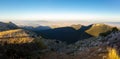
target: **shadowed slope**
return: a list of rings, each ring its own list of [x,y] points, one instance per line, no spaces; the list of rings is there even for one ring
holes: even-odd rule
[[[73,43],[79,40],[88,38],[92,37],[92,36],[84,32],[92,26],[90,25],[91,26],[87,26],[75,25],[75,28],[71,27],[63,27],[52,29],[41,31],[42,30],[34,31],[35,32],[40,35],[44,38],[50,39],[54,39],[64,41],[68,43]],[[78,28],[79,28],[79,29],[78,30]],[[77,29],[77,30],[76,31],[76,29]]]
[[[10,22],[6,23],[0,22],[0,31],[3,31],[13,29],[17,29],[18,28],[14,23]]]

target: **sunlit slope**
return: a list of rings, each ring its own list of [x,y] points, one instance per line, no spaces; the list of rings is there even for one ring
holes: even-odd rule
[[[103,24],[93,24],[91,28],[85,31],[87,32],[87,33],[91,35],[96,37],[99,36],[100,33],[102,33],[112,30],[113,27]]]
[[[70,26],[76,30],[78,30],[83,26],[81,24],[75,25],[74,24]]]
[[[33,42],[34,38],[31,37],[35,35],[34,34],[28,31],[27,31],[20,29],[15,29],[17,30],[12,30],[4,31],[0,32],[0,42],[12,43],[16,44],[23,43],[28,43]]]

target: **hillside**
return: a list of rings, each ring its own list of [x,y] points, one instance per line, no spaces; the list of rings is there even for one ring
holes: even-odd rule
[[[103,32],[111,31],[113,27],[110,26],[105,24],[93,24],[91,28],[87,30],[86,29],[86,33],[90,34],[91,35],[96,37],[99,36],[100,33],[105,33]]]
[[[55,58],[59,59],[63,58],[61,59],[81,59],[79,58],[84,59],[120,59],[120,50],[119,45],[120,41],[119,37],[120,33],[118,30],[118,32],[114,32],[105,37],[100,37],[102,36],[97,37],[93,37],[88,39],[80,40],[78,41],[74,44],[67,45],[63,52],[57,51],[58,52],[54,51],[45,53],[41,58],[44,59],[57,59]]]
[[[96,37],[91,38],[83,40],[81,40],[75,43],[75,45],[71,44],[73,45],[69,45],[69,47],[67,51],[71,51],[69,54],[71,55],[65,54],[64,56],[62,55],[58,55],[65,58],[62,59],[80,59],[78,58],[85,59],[120,59],[120,46],[119,48],[120,44],[119,46],[120,42],[120,38],[119,40],[120,36],[119,38],[120,34],[120,31],[115,31],[117,32],[114,32],[105,37],[100,37],[100,36],[96,38]]]
[[[33,58],[34,55],[34,59],[37,58],[39,57],[36,55],[40,55],[38,54],[39,52],[38,51],[42,49],[48,48],[47,47],[44,43],[41,38],[36,36],[36,34],[30,31],[25,30],[21,29],[16,29],[12,30],[9,30],[0,32],[0,59],[19,59],[17,58],[27,59],[29,56],[29,58]]]
[[[4,31],[0,32],[0,41],[4,41],[5,42],[14,44],[25,43],[29,43],[33,41],[34,40],[33,36],[36,36],[34,34],[28,31],[27,31],[20,29],[14,29],[16,30],[12,30]]]

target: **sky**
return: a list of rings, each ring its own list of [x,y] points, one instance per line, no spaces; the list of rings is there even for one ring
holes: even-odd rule
[[[12,20],[38,20],[55,21],[86,21],[90,22],[88,21],[99,22],[120,22],[120,0],[0,0],[0,19],[1,21]]]

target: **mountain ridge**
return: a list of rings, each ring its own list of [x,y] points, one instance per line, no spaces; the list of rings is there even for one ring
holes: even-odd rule
[[[0,23],[0,31],[10,30],[11,29],[15,29],[20,28],[18,26],[11,22],[5,22],[7,23],[1,22]]]

